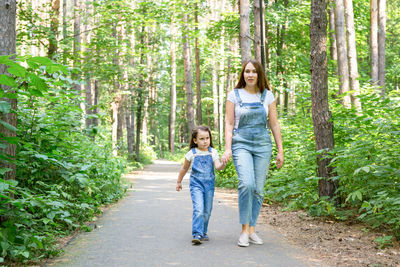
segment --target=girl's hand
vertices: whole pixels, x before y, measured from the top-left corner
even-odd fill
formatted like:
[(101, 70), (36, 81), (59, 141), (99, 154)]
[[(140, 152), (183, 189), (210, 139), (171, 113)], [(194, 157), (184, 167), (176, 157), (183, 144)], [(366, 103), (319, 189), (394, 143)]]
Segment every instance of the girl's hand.
[(181, 191), (182, 189), (182, 184), (179, 182), (177, 182), (176, 189), (176, 191)]
[(228, 149), (227, 151), (226, 149), (221, 158), (222, 163), (225, 165), (227, 164), (230, 159), (230, 158), (232, 155), (232, 150)]
[(280, 169), (282, 166), (284, 162), (284, 159), (283, 152), (278, 152), (276, 161), (277, 169)]

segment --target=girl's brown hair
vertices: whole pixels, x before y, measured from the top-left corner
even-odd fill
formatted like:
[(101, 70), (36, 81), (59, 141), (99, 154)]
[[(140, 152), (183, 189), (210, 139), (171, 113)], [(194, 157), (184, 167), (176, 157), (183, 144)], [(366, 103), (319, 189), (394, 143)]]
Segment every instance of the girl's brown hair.
[(244, 72), (247, 65), (247, 64), (251, 63), (255, 68), (257, 72), (257, 85), (261, 94), (263, 93), (265, 89), (270, 90), (271, 92), (271, 87), (267, 79), (263, 68), (260, 62), (254, 59), (249, 59), (251, 60), (248, 60), (243, 63), (239, 78), (239, 80), (234, 89), (245, 88), (246, 84), (244, 77)]
[(205, 131), (209, 133), (210, 139), (210, 146), (213, 147), (212, 137), (211, 132), (209, 128), (209, 127), (202, 125), (198, 126), (193, 128), (190, 142), (190, 146), (189, 150), (198, 146), (194, 143), (194, 139), (196, 139), (199, 131)]

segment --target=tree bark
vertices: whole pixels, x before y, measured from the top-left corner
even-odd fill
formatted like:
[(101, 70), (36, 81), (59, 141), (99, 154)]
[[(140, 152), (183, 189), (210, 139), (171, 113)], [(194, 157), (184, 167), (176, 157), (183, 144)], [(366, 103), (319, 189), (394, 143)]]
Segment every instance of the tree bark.
[(329, 28), (330, 46), (330, 53), (331, 59), (336, 61), (337, 59), (337, 48), (335, 30), (335, 19), (334, 6), (332, 1), (329, 1), (330, 4), (329, 9)]
[(351, 100), (358, 112), (361, 112), (361, 103), (359, 97), (360, 92), (360, 88), (358, 78), (359, 77), (358, 70), (357, 56), (356, 47), (356, 38), (354, 25), (354, 21), (353, 4), (352, 0), (344, 0), (345, 11), (346, 23), (347, 46), (348, 56), (349, 69), (350, 87), (351, 90), (355, 92), (351, 94)]
[[(74, 33), (74, 46), (73, 44), (74, 53), (73, 66), (78, 69), (81, 65), (81, 33), (80, 28), (81, 24), (80, 7), (80, 0), (74, 0), (74, 21), (73, 25)], [(81, 85), (79, 84), (75, 84), (75, 89), (77, 92), (81, 92)], [(81, 75), (77, 74), (75, 76), (74, 74), (74, 79), (79, 80)]]
[[(8, 1), (0, 0), (0, 56), (8, 55), (12, 55), (16, 53), (16, 1)], [(16, 165), (11, 162), (15, 160), (16, 152), (16, 145), (8, 143), (7, 138), (15, 138), (17, 132), (6, 129), (4, 126), (0, 125), (0, 132), (4, 141), (2, 143), (8, 147), (1, 149), (1, 153), (11, 161), (1, 160), (0, 165), (1, 168), (8, 168), (11, 170), (4, 173), (3, 178), (6, 179), (15, 179), (16, 171)], [(11, 112), (7, 113), (0, 113), (1, 120), (17, 128), (17, 117), (16, 113), (17, 109), (17, 99), (2, 98), (2, 101), (6, 101), (10, 103), (11, 108)], [(4, 85), (0, 85), (0, 88), (6, 93), (15, 93), (15, 89)], [(0, 74), (10, 75), (9, 74), (5, 65), (0, 64)]]
[(191, 136), (191, 132), (194, 127), (194, 119), (193, 96), (193, 89), (192, 84), (193, 80), (192, 76), (191, 63), (190, 50), (188, 34), (187, 35), (188, 29), (188, 16), (185, 12), (183, 15), (183, 21), (184, 25), (183, 30), (183, 50), (184, 64), (185, 78), (185, 82), (187, 101), (187, 107), (188, 129), (188, 136)]
[(175, 25), (174, 18), (172, 18), (170, 27), (171, 37), (170, 53), (171, 59), (171, 87), (170, 96), (171, 100), (170, 107), (171, 105), (170, 112), (169, 137), (169, 148), (171, 152), (171, 154), (174, 154), (175, 150), (175, 132), (176, 110), (176, 52), (175, 33), (176, 35), (175, 29)]
[(63, 0), (63, 4), (62, 13), (63, 13), (62, 18), (62, 42), (64, 45), (63, 55), (62, 56), (63, 60), (63, 64), (66, 65), (67, 63), (67, 55), (68, 55), (66, 47), (67, 39), (67, 26), (68, 28), (67, 21), (67, 0)]
[(264, 26), (262, 30), (261, 28), (260, 12), (262, 12), (262, 18), (265, 22), (264, 16), (265, 8), (264, 3), (262, 7), (260, 7), (260, 1), (258, 0), (254, 0), (253, 4), (254, 24), (254, 43), (255, 59), (259, 61), (259, 62), (263, 62), (261, 57), (262, 53), (261, 48), (261, 32), (264, 31)]
[(249, 0), (240, 0), (239, 12), (240, 14), (240, 33), (239, 37), (240, 41), (241, 55), (242, 63), (252, 58), (251, 50), (250, 29), (250, 4)]
[[(346, 41), (345, 25), (343, 0), (335, 0), (335, 25), (337, 46), (338, 60), (338, 71), (339, 79), (340, 83), (339, 94), (346, 94), (349, 90), (349, 71), (347, 54)], [(351, 102), (350, 95), (345, 95), (341, 101), (346, 108), (351, 108)]]
[[(197, 121), (198, 125), (202, 125), (202, 113), (201, 94), (201, 90), (200, 59), (200, 50), (198, 46), (198, 38), (196, 34), (195, 41), (195, 56), (196, 76), (196, 97), (197, 113), (196, 111)], [(195, 7), (195, 12), (194, 16), (195, 22), (195, 31), (198, 32), (198, 5), (196, 2)]]
[(60, 4), (60, 0), (53, 0), (52, 3), (50, 18), (50, 25), (49, 38), (48, 57), (52, 59), (53, 55), (57, 52), (58, 43), (57, 45), (58, 29), (59, 24)]
[(384, 98), (385, 94), (385, 52), (386, 30), (386, 0), (378, 0), (378, 11), (379, 15), (378, 22), (378, 85), (380, 86), (381, 94)]
[(329, 111), (328, 98), (327, 56), (327, 6), (325, 0), (312, 0), (311, 3), (310, 41), (311, 42), (310, 57), (312, 108), (312, 114), (316, 146), (317, 151), (325, 150), (317, 156), (318, 172), (318, 176), (323, 178), (319, 182), (319, 197), (328, 196), (332, 199), (338, 186), (337, 181), (333, 181), (331, 177), (335, 176), (332, 167), (327, 166), (331, 163), (331, 158), (326, 155), (326, 152), (333, 149), (334, 145), (333, 128), (333, 124), (331, 120), (331, 112)]
[(378, 36), (378, 0), (370, 0), (370, 56), (371, 80), (372, 85), (373, 85), (377, 86), (379, 77), (378, 76), (379, 71), (378, 70)]

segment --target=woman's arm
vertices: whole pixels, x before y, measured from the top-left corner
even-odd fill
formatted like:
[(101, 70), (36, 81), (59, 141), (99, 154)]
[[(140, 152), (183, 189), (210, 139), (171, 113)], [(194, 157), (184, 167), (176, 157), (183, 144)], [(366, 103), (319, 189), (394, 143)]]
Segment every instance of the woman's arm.
[(268, 113), (270, 127), (274, 137), (275, 142), (277, 147), (278, 153), (276, 163), (279, 170), (282, 166), (284, 161), (283, 148), (280, 127), (277, 117), (276, 100), (269, 105), (269, 115)]
[(232, 155), (232, 149), (231, 151), (232, 141), (232, 133), (234, 126), (234, 113), (235, 107), (234, 103), (231, 102), (227, 100), (226, 103), (225, 127), (225, 151), (221, 158), (222, 163), (226, 165)]
[(187, 172), (190, 166), (190, 162), (185, 158), (184, 164), (182, 166), (178, 175), (176, 190), (176, 191), (180, 191), (182, 188), (181, 182), (183, 179), (183, 178)]

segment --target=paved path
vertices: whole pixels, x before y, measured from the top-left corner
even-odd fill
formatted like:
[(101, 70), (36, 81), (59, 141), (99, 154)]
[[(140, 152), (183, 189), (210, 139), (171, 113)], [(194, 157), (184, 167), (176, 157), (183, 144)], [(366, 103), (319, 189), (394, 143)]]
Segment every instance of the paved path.
[(216, 195), (209, 227), (210, 241), (198, 246), (191, 245), (191, 221), (192, 209), (188, 184), (188, 174), (183, 180), (183, 191), (175, 192), (175, 184), (180, 165), (169, 161), (157, 160), (154, 164), (147, 167), (139, 174), (127, 176), (134, 181), (134, 190), (129, 191), (127, 196), (104, 213), (96, 223), (98, 227), (91, 232), (79, 234), (65, 249), (65, 254), (46, 266), (180, 266), (281, 266), (285, 267), (300, 266), (318, 266), (311, 261), (307, 261), (303, 251), (287, 244), (279, 234), (267, 226), (261, 224), (257, 229), (257, 233), (266, 241), (264, 245), (252, 245), (246, 248), (236, 246), (236, 240), (240, 231), (237, 209), (222, 198)]

